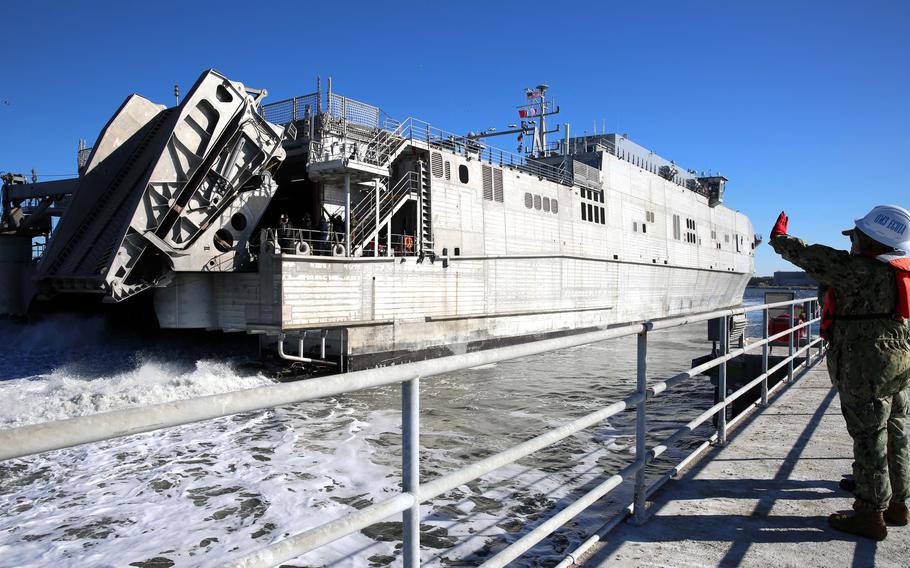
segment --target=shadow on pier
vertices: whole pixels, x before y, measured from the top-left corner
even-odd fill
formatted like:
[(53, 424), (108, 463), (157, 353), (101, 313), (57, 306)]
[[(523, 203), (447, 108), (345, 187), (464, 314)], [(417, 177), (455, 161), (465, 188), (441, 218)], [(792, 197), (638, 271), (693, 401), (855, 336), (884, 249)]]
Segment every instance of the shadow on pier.
[(587, 560), (583, 566), (854, 566), (905, 566), (910, 552), (910, 527), (889, 527), (888, 539), (878, 543), (831, 530), (827, 524), (828, 513), (850, 510), (853, 498), (836, 484), (851, 469), (852, 445), (842, 418), (838, 398), (829, 381), (825, 364), (821, 362), (781, 392), (763, 412), (754, 414), (736, 429), (725, 447), (715, 449), (655, 496), (646, 525), (638, 526), (624, 523), (607, 535), (602, 544)]

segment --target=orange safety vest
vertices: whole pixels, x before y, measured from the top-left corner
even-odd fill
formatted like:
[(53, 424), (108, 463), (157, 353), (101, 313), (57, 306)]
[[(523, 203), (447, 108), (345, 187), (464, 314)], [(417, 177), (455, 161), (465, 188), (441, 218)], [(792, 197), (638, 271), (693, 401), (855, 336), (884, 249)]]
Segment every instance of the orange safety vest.
[[(910, 257), (882, 260), (893, 268), (895, 274), (898, 296), (895, 312), (888, 314), (868, 314), (846, 315), (840, 316), (836, 315), (836, 303), (835, 290), (832, 286), (826, 291), (820, 324), (820, 334), (823, 338), (828, 339), (832, 326), (837, 319), (846, 320), (857, 320), (891, 318), (902, 322), (910, 318)], [(875, 255), (867, 254), (867, 256), (875, 257)]]

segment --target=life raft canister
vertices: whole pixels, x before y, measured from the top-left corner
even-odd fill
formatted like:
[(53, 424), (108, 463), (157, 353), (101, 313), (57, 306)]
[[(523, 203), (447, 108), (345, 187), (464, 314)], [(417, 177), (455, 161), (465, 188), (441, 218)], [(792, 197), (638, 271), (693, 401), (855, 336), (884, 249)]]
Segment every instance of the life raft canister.
[[(768, 323), (768, 335), (771, 336), (785, 331), (790, 328), (790, 313), (783, 313), (771, 319)], [(775, 339), (770, 343), (773, 345), (789, 345), (789, 335)], [(807, 337), (807, 328), (801, 328), (795, 332), (795, 340), (797, 341)], [(796, 315), (793, 322), (797, 325), (805, 321), (801, 315)]]
[(830, 288), (826, 291), (820, 324), (820, 335), (827, 340), (834, 322), (838, 319), (850, 320), (879, 319), (891, 317), (898, 321), (905, 321), (910, 318), (910, 258), (906, 257), (898, 258), (888, 258), (884, 255), (875, 258), (890, 265), (894, 271), (897, 287), (897, 303), (895, 311), (891, 314), (862, 314), (837, 317), (835, 288)]

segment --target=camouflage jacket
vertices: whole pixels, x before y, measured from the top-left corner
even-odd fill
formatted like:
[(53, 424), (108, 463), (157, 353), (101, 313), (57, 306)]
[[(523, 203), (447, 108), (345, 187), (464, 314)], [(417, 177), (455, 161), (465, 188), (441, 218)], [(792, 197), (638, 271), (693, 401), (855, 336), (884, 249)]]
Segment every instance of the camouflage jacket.
[[(809, 245), (801, 239), (788, 235), (778, 235), (770, 239), (770, 245), (785, 259), (802, 268), (820, 284), (820, 290), (835, 287), (836, 315), (890, 314), (895, 311), (897, 303), (897, 287), (894, 271), (889, 265), (869, 257), (857, 255), (822, 245)], [(862, 375), (865, 371), (886, 379), (884, 383), (864, 385), (877, 396), (903, 388), (910, 379), (910, 333), (905, 323), (884, 317), (874, 319), (852, 320), (836, 320), (830, 334), (829, 370), (837, 385), (839, 376)], [(892, 379), (897, 379), (896, 384), (890, 384)]]

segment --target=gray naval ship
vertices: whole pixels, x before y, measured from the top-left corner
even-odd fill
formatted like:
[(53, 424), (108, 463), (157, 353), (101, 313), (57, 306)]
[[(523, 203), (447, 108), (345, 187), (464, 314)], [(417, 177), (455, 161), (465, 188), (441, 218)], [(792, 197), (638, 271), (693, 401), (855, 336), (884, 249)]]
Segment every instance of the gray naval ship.
[[(21, 315), (50, 306), (100, 309), (109, 304), (153, 307), (159, 327), (259, 334), (261, 346), (289, 363), (322, 363), (351, 370), (602, 328), (615, 324), (708, 311), (739, 304), (752, 269), (756, 239), (748, 217), (722, 205), (726, 179), (719, 175), (697, 175), (615, 133), (570, 137), (568, 124), (555, 143), (547, 143), (547, 119), (560, 111), (543, 85), (526, 91), (514, 125), (501, 132), (453, 134), (416, 119), (394, 120), (375, 106), (343, 97), (317, 81), (315, 93), (263, 105), (265, 94), (210, 70), (204, 73), (178, 106), (168, 108), (133, 93), (124, 101), (90, 148), (79, 145), (77, 178), (43, 182), (10, 173), (4, 177), (0, 234), (0, 314)], [(519, 151), (513, 154), (488, 144), (498, 134), (518, 137)]]

